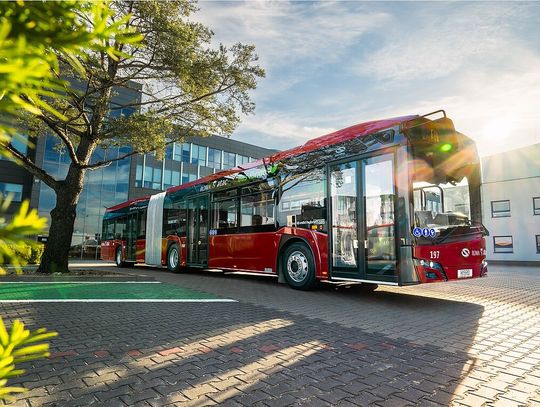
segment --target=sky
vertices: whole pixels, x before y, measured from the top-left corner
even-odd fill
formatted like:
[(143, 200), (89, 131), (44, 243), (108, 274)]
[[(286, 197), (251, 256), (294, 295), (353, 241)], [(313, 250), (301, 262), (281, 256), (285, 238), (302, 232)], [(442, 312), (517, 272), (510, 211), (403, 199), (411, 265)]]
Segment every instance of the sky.
[(257, 107), (254, 114), (242, 117), (242, 122), (231, 138), (275, 149), (292, 148), (310, 139), (360, 122), (412, 114), (424, 114), (443, 108), (459, 130), (476, 140), (480, 155), (485, 156), (540, 142), (540, 131), (535, 119), (540, 106), (540, 3), (494, 2), (312, 2), (202, 1), (193, 19), (204, 23), (215, 32), (214, 42), (229, 45), (238, 42), (254, 44), (266, 74), (251, 95)]

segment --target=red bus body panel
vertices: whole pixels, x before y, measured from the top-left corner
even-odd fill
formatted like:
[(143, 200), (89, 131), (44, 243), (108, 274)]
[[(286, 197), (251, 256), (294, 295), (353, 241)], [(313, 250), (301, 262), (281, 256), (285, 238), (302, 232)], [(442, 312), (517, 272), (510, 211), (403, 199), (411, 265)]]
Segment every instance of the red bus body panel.
[[(438, 263), (442, 266), (448, 280), (458, 280), (458, 270), (463, 269), (472, 269), (472, 276), (468, 278), (482, 277), (482, 272), (483, 262), (486, 256), (485, 240), (484, 237), (461, 242), (455, 242), (430, 246), (415, 246), (413, 252), (414, 258), (424, 260), (429, 263), (431, 261)], [(422, 283), (441, 281), (445, 280), (444, 276), (438, 279), (430, 279), (426, 278), (426, 271), (435, 271), (429, 267), (417, 266), (417, 270), (419, 278)]]
[(279, 239), (275, 232), (263, 232), (259, 233), (249, 233), (209, 236), (209, 267), (214, 268), (222, 268), (276, 273), (275, 262), (279, 245)]

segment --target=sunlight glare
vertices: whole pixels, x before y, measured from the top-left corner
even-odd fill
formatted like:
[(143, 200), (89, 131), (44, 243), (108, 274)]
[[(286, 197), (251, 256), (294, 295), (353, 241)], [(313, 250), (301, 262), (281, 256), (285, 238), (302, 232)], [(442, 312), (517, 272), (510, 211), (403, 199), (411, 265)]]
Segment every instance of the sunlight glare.
[(482, 137), (485, 141), (494, 142), (502, 140), (511, 136), (514, 129), (514, 120), (508, 117), (500, 117), (492, 120), (483, 127), (482, 132)]

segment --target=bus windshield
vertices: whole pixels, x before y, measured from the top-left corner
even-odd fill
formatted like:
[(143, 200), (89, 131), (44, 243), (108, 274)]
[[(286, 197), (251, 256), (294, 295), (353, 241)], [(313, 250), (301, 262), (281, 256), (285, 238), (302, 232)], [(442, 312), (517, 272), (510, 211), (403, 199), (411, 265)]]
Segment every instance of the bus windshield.
[(421, 228), (433, 228), (437, 229), (444, 228), (451, 226), (466, 226), (470, 225), (470, 203), (468, 179), (465, 177), (458, 183), (442, 183), (435, 185), (422, 181), (413, 182), (414, 198), (414, 225)]

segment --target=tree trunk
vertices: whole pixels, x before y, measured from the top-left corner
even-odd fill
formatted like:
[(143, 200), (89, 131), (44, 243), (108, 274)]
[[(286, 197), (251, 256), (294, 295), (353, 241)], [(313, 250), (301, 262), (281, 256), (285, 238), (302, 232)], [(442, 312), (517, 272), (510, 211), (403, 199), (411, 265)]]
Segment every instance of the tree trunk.
[(71, 245), (75, 219), (76, 215), (76, 207), (82, 189), (65, 186), (61, 191), (57, 192), (57, 200), (55, 208), (51, 212), (51, 222), (48, 239), (37, 271), (41, 273), (53, 273), (58, 272), (65, 273), (69, 272), (68, 265), (68, 256)]
[[(37, 271), (41, 273), (53, 273), (58, 272), (65, 273), (69, 272), (68, 263), (68, 256), (71, 245), (76, 215), (76, 209), (84, 184), (85, 170), (72, 163), (71, 164), (65, 180), (61, 182), (59, 187), (55, 189), (56, 197), (56, 206), (51, 212), (51, 222), (48, 239)], [(82, 163), (87, 163), (95, 147), (95, 142), (83, 139), (79, 143), (77, 150), (77, 155)]]

